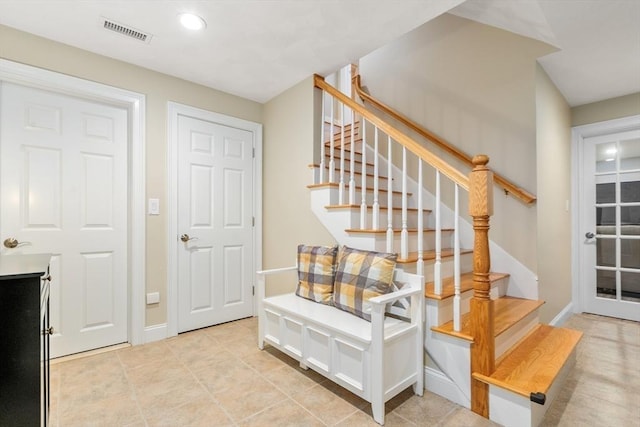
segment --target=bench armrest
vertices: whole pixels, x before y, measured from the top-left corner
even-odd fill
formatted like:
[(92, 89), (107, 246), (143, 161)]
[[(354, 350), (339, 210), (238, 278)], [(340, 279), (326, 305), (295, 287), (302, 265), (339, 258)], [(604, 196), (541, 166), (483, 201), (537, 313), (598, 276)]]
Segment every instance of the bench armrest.
[(408, 289), (402, 289), (395, 292), (390, 293), (371, 298), (369, 300), (370, 303), (376, 305), (382, 305), (397, 301), (397, 300), (421, 293), (421, 289), (410, 288)]
[(256, 271), (257, 276), (258, 275), (268, 275), (273, 274), (290, 271), (294, 271), (298, 269), (297, 265), (292, 267), (277, 268), (275, 269), (262, 270)]

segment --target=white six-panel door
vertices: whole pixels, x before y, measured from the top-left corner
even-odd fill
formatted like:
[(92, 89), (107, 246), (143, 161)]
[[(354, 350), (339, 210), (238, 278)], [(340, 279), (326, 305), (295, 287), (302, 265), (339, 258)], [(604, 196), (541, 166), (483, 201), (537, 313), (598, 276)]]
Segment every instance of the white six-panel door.
[(0, 239), (14, 237), (21, 243), (14, 249), (2, 248), (3, 254), (22, 253), (52, 253), (51, 323), (55, 331), (51, 343), (53, 357), (70, 354), (127, 341), (128, 286), (127, 261), (127, 111), (123, 109), (40, 90), (2, 82), (0, 89)]
[(254, 251), (253, 244), (253, 136), (251, 132), (196, 118), (179, 115), (177, 123), (178, 145), (178, 170), (177, 197), (178, 235), (176, 239), (178, 248), (178, 333), (250, 316), (254, 313), (252, 292)]

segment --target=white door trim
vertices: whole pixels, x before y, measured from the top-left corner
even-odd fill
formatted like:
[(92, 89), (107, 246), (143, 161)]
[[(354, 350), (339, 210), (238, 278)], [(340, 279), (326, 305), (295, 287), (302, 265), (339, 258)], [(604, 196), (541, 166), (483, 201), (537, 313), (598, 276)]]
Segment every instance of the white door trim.
[(584, 311), (586, 295), (581, 285), (584, 281), (583, 273), (584, 269), (581, 247), (578, 243), (580, 237), (581, 223), (580, 207), (584, 190), (581, 178), (583, 170), (584, 139), (595, 136), (632, 130), (640, 128), (640, 114), (628, 117), (590, 124), (572, 127), (572, 199), (571, 203), (572, 209), (572, 231), (571, 235), (572, 247), (572, 299), (573, 309), (576, 314)]
[[(167, 245), (168, 249), (167, 262), (167, 333), (169, 337), (178, 335), (178, 258), (177, 254), (178, 224), (177, 188), (178, 178), (178, 115), (186, 116), (252, 132), (253, 136), (253, 146), (255, 153), (253, 161), (254, 173), (254, 180), (253, 184), (254, 200), (253, 215), (255, 219), (255, 226), (253, 230), (254, 258), (254, 270), (262, 270), (262, 125), (257, 123), (173, 102), (168, 102), (168, 151), (167, 155), (168, 175), (168, 226)], [(255, 275), (253, 279), (255, 287)]]
[(128, 236), (129, 244), (129, 277), (128, 338), (131, 345), (144, 344), (145, 306), (144, 302), (145, 284), (145, 119), (145, 95), (99, 83), (3, 59), (0, 59), (0, 80), (77, 97), (101, 102), (126, 108), (128, 112), (129, 153), (130, 157), (129, 166), (130, 177), (129, 181), (130, 197), (129, 201), (130, 215)]

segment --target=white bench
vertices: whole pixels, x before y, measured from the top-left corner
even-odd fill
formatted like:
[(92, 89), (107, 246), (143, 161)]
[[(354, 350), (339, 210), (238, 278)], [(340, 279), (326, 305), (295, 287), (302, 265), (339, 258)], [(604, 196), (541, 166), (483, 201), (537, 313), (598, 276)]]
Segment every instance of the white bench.
[[(311, 368), (331, 380), (371, 403), (374, 420), (380, 424), (384, 424), (384, 404), (412, 384), (415, 395), (423, 395), (423, 316), (424, 284), (422, 277), (396, 270), (394, 274), (394, 282), (405, 284), (400, 290), (370, 299), (372, 307), (371, 322), (331, 306), (320, 304), (297, 296), (294, 292), (265, 298), (265, 276), (285, 272), (297, 272), (297, 267), (258, 271), (259, 331), (259, 348), (263, 349), (266, 342), (297, 360), (303, 369)], [(402, 312), (408, 318), (404, 320), (389, 316), (385, 309), (397, 301), (403, 303), (407, 309)], [(398, 309), (394, 305), (392, 313)]]

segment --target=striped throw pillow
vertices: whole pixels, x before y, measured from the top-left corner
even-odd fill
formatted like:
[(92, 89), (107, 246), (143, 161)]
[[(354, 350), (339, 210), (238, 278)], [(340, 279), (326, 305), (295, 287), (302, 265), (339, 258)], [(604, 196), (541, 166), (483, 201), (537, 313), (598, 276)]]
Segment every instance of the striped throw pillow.
[(298, 245), (298, 276), (299, 280), (296, 290), (296, 295), (319, 303), (331, 305), (335, 272), (335, 262), (338, 246), (331, 247)]
[(371, 320), (371, 306), (368, 300), (373, 297), (388, 293), (391, 291), (394, 270), (397, 258), (397, 254), (375, 252), (355, 249), (343, 246), (338, 251), (337, 266), (334, 285), (333, 302), (334, 306), (369, 321)]

